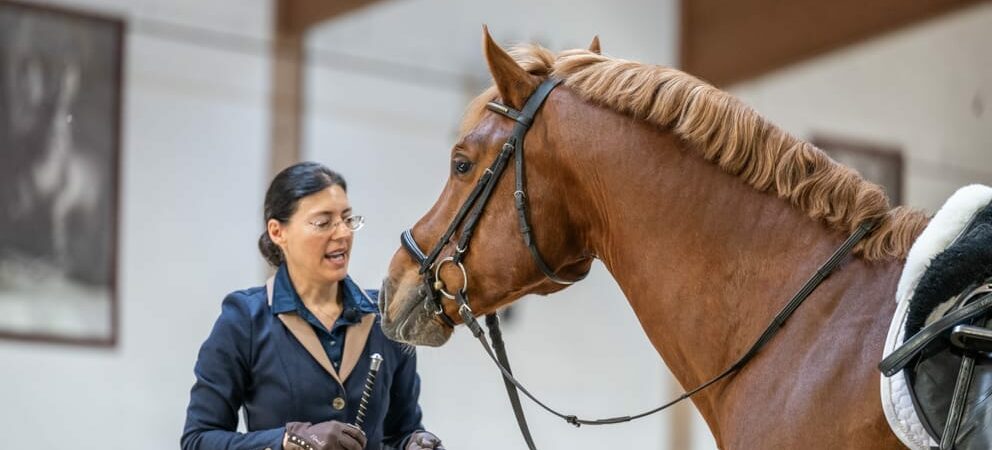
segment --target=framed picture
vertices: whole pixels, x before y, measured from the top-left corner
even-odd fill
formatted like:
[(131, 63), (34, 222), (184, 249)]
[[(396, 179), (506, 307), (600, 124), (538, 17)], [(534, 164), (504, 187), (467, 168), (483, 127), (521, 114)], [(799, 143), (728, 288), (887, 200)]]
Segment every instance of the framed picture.
[(113, 347), (117, 339), (117, 262), (122, 53), (124, 24), (119, 20), (70, 11), (0, 0), (0, 337), (5, 338)]
[(810, 142), (826, 152), (831, 158), (840, 163), (856, 170), (866, 179), (881, 186), (889, 198), (890, 204), (894, 206), (902, 204), (903, 178), (904, 161), (900, 148), (896, 146), (866, 143), (844, 138), (831, 137), (822, 135), (815, 135)]

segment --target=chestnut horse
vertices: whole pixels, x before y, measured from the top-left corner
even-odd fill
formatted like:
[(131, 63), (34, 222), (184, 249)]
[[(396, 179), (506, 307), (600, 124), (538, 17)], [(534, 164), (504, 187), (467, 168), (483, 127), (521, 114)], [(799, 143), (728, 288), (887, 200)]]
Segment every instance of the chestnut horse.
[[(891, 207), (881, 190), (809, 144), (788, 135), (727, 94), (677, 70), (606, 57), (597, 48), (554, 53), (537, 46), (516, 48), (512, 57), (485, 35), (484, 51), (495, 85), (471, 103), (450, 156), (451, 174), (437, 202), (413, 227), (412, 236), (423, 247), (437, 243), (512, 131), (513, 121), (486, 109), (486, 102), (497, 100), (519, 110), (538, 85), (550, 76), (564, 81), (548, 97), (526, 137), (526, 178), (534, 243), (552, 271), (561, 279), (578, 280), (599, 258), (618, 283), (654, 347), (683, 386), (691, 389), (721, 372), (745, 352), (787, 300), (862, 222), (875, 219), (878, 225), (831, 276), (820, 285), (777, 334), (743, 369), (692, 398), (722, 449), (900, 448), (880, 408), (878, 361), (895, 305), (894, 292), (907, 251), (928, 220), (921, 212)], [(466, 276), (453, 264), (443, 264), (438, 275), (450, 293), (465, 288), (474, 315), (489, 314), (529, 293), (548, 294), (565, 288), (540, 272), (520, 238), (512, 175), (498, 181), (479, 221), (464, 260)], [(416, 345), (441, 346), (454, 330), (430, 310), (417, 262), (402, 248), (394, 255), (380, 295), (384, 330), (391, 338)], [(444, 314), (460, 323), (456, 303), (444, 300)], [(455, 253), (455, 241), (444, 247), (441, 258)]]

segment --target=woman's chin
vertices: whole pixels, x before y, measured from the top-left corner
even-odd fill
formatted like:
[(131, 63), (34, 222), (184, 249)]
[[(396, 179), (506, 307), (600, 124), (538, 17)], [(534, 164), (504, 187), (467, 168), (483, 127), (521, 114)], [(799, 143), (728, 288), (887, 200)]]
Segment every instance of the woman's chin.
[(328, 281), (339, 281), (345, 278), (348, 272), (348, 260), (346, 259), (342, 262), (331, 261), (327, 258), (324, 258), (321, 262), (320, 271)]

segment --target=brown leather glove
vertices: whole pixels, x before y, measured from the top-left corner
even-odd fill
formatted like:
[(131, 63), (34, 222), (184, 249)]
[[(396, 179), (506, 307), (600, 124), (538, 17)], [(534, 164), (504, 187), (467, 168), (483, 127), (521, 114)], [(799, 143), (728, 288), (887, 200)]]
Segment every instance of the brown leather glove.
[(440, 438), (429, 432), (425, 431), (418, 431), (413, 434), (408, 442), (405, 450), (446, 450), (442, 445)]
[(357, 428), (337, 421), (329, 421), (316, 424), (308, 422), (291, 422), (286, 424), (286, 432), (284, 440), (284, 450), (362, 450), (366, 444), (366, 438), (363, 432)]

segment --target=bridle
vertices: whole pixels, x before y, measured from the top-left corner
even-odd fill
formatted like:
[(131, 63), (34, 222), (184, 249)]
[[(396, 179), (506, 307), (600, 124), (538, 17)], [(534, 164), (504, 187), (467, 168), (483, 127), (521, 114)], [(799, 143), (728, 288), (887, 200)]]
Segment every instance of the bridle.
[[(472, 236), (486, 205), (490, 199), (494, 188), (505, 170), (510, 157), (514, 156), (516, 183), (513, 195), (523, 240), (538, 268), (553, 282), (564, 285), (570, 285), (584, 278), (585, 274), (574, 280), (565, 280), (555, 274), (539, 252), (534, 241), (530, 224), (524, 167), (523, 142), (537, 111), (560, 81), (552, 78), (541, 83), (520, 111), (495, 102), (489, 102), (486, 108), (512, 119), (516, 122), (511, 135), (504, 144), (493, 163), (486, 169), (444, 233), (428, 255), (423, 254), (409, 229), (401, 234), (401, 244), (420, 265), (419, 273), (423, 279), (428, 300), (424, 307), (433, 307), (433, 311), (447, 326), (454, 327), (456, 323), (444, 312), (441, 297), (458, 301), (459, 315), (464, 317), (462, 310), (471, 314), (466, 295), (468, 279), (467, 271), (463, 263)], [(440, 270), (447, 262), (459, 268), (463, 276), (463, 283), (459, 292), (452, 294), (447, 291), (439, 276)], [(461, 233), (452, 256), (438, 260), (441, 253), (457, 230), (461, 224)]]
[[(569, 285), (586, 278), (587, 273), (574, 280), (565, 280), (556, 275), (540, 254), (534, 241), (530, 225), (524, 168), (524, 140), (538, 110), (561, 80), (549, 77), (537, 87), (520, 111), (498, 102), (488, 102), (485, 108), (516, 121), (512, 133), (491, 165), (486, 169), (444, 233), (428, 255), (417, 244), (410, 228), (401, 234), (401, 244), (418, 263), (426, 297), (424, 307), (430, 310), (448, 326), (454, 328), (456, 324), (444, 311), (442, 297), (457, 301), (458, 314), (502, 373), (505, 386), (523, 437), (531, 450), (536, 450), (519, 400), (518, 389), (534, 402), (550, 413), (577, 427), (581, 425), (603, 425), (627, 422), (654, 414), (694, 395), (709, 386), (739, 370), (769, 341), (791, 315), (824, 279), (839, 265), (858, 242), (874, 229), (875, 220), (865, 220), (812, 276), (777, 315), (750, 349), (734, 363), (718, 375), (657, 408), (633, 415), (594, 420), (581, 419), (574, 415), (563, 414), (549, 407), (535, 397), (513, 377), (507, 357), (497, 315), (493, 313), (486, 316), (486, 324), (493, 342), (491, 347), (469, 304), (468, 297), (468, 272), (463, 263), (472, 236), (483, 211), (511, 156), (515, 159), (516, 188), (513, 194), (521, 233), (535, 263), (548, 279), (558, 284)], [(439, 276), (440, 269), (448, 262), (460, 269), (464, 284), (453, 294), (448, 292)], [(440, 255), (460, 225), (462, 229), (453, 255), (439, 260)]]

